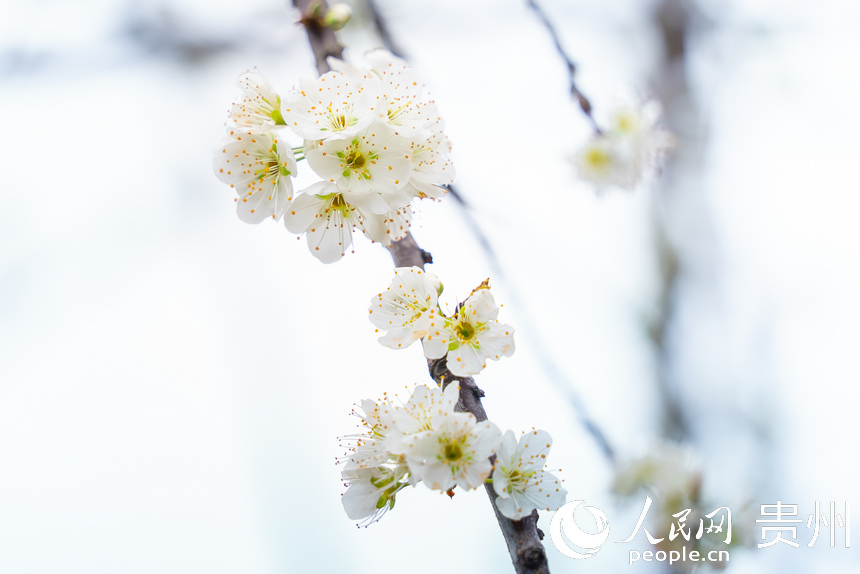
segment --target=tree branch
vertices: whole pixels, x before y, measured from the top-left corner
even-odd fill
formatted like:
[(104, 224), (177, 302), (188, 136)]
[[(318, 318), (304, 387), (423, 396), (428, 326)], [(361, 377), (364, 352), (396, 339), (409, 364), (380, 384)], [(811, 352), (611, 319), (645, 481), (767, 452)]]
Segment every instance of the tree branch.
[[(530, 338), (534, 340), (542, 369), (547, 379), (556, 385), (559, 392), (566, 396), (584, 429), (595, 440), (601, 452), (610, 464), (615, 464), (615, 452), (599, 425), (592, 418), (588, 412), (583, 401), (552, 356), (545, 350), (547, 346), (541, 341), (540, 329), (522, 327), (530, 333)], [(447, 195), (452, 197), (458, 204), (468, 227), (483, 250), (494, 275), (500, 279), (504, 279), (505, 275), (499, 260), (488, 238), (472, 215), (469, 204), (454, 185), (449, 185)], [(380, 12), (375, 0), (365, 0), (368, 9), (384, 47), (397, 56), (406, 59), (406, 54), (396, 42), (384, 16)], [(549, 28), (557, 48), (572, 70), (576, 68), (561, 47), (554, 30), (538, 6), (531, 4)], [(508, 281), (508, 289), (514, 305), (522, 310), (527, 307), (519, 295), (515, 283)], [(571, 72), (572, 93), (579, 94)], [(590, 118), (590, 104), (585, 99), (586, 107)], [(397, 256), (393, 255), (398, 266), (402, 266)], [(403, 240), (415, 241), (410, 236)], [(529, 315), (523, 311), (522, 317), (525, 318)], [(594, 123), (596, 131), (601, 132)]]
[(304, 26), (314, 55), (316, 59), (316, 66), (320, 76), (331, 70), (325, 60), (330, 56), (341, 59), (343, 48), (338, 41), (333, 30), (329, 27), (324, 25), (322, 19), (328, 9), (327, 1), (323, 0), (293, 0), (293, 5), (301, 11), (302, 17), (300, 23)]
[[(543, 534), (536, 526), (538, 514), (535, 510), (530, 516), (518, 521), (510, 520), (499, 512), (495, 501), (496, 495), (491, 485), (484, 484), (504, 537), (517, 574), (550, 574), (545, 551), (541, 542)], [(326, 61), (327, 56), (341, 57), (343, 49), (337, 41), (332, 30), (320, 24), (319, 15), (324, 14), (327, 7), (325, 0), (293, 0), (294, 6), (302, 11), (302, 23), (306, 30), (316, 61), (318, 72), (323, 75), (330, 69)], [(473, 414), (479, 422), (488, 419), (480, 400), (484, 395), (471, 377), (456, 377), (448, 370), (446, 359), (428, 360), (429, 371), (434, 380), (443, 388), (455, 380), (460, 383), (460, 393), (456, 410)], [(410, 233), (405, 238), (393, 243), (389, 249), (396, 267), (415, 266), (423, 269), (425, 264), (432, 262), (432, 256), (419, 247)]]
[(592, 110), (590, 102), (577, 86), (575, 78), (576, 70), (576, 65), (563, 48), (559, 37), (554, 27), (546, 14), (540, 6), (535, 0), (527, 0), (528, 5), (532, 8), (546, 29), (550, 36), (558, 53), (567, 65), (570, 85), (570, 89), (571, 97), (574, 98), (594, 129), (595, 133), (600, 134), (601, 130), (592, 114)]

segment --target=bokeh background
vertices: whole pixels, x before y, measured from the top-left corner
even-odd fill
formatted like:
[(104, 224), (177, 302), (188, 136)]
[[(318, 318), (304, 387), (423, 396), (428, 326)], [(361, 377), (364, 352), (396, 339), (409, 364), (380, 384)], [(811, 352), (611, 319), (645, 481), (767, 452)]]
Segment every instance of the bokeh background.
[[(357, 529), (341, 509), (337, 437), (353, 430), (352, 403), (429, 382), (419, 346), (395, 353), (378, 345), (365, 313), (371, 297), (387, 285), (393, 268), (385, 249), (358, 238), (354, 254), (325, 267), (279, 224), (246, 225), (234, 213), (232, 191), (213, 176), (211, 162), (240, 73), (255, 65), (282, 94), (316, 70), (296, 13), (279, 0), (3, 1), (0, 9), (0, 183), (0, 573), (299, 572), (512, 572), (484, 492), (460, 492), (452, 499), (421, 486), (403, 492), (394, 511), (368, 529)], [(634, 191), (597, 194), (577, 178), (569, 158), (589, 135), (589, 126), (568, 94), (567, 70), (544, 27), (523, 0), (377, 1), (393, 37), (420, 72), (446, 118), (465, 208), (452, 199), (420, 205), (412, 233), (431, 254), (450, 306), (489, 276), (505, 321), (517, 327), (517, 353), (489, 366), (479, 378), (489, 415), (502, 429), (546, 428), (555, 439), (548, 465), (562, 469), (570, 499), (585, 499), (609, 515), (612, 542), (629, 536), (645, 498), (622, 504), (609, 493), (614, 470), (581, 422), (577, 401), (602, 430), (621, 460), (641, 454), (665, 439), (680, 440), (699, 452), (709, 499), (736, 509), (782, 501), (799, 507), (798, 548), (733, 549), (728, 572), (858, 572), (858, 550), (829, 547), (827, 530), (811, 549), (805, 521), (816, 501), (857, 502), (860, 392), (860, 242), (858, 184), (860, 5), (852, 1), (724, 0), (542, 1), (599, 119), (618, 104), (659, 96), (679, 145), (664, 170)], [(553, 572), (662, 571), (659, 563), (627, 565), (628, 550), (649, 548), (641, 536), (631, 545), (609, 544), (589, 561), (570, 561), (547, 544)], [(381, 42), (364, 3), (355, 0), (353, 21), (340, 35), (354, 57)], [(299, 187), (313, 179), (300, 165)]]

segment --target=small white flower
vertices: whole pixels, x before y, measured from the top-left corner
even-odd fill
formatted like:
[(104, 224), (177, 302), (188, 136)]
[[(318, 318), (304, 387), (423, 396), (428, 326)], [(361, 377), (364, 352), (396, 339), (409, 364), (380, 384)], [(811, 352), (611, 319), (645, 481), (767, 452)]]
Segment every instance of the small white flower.
[(691, 448), (680, 444), (668, 442), (659, 445), (646, 455), (619, 465), (612, 490), (617, 494), (628, 497), (643, 488), (655, 494), (655, 498), (666, 499), (692, 500), (698, 498), (702, 482), (701, 462)]
[(492, 477), (493, 488), (498, 496), (496, 502), (497, 508), (505, 516), (513, 520), (519, 520), (528, 515), (535, 509), (556, 510), (565, 503), (567, 491), (562, 487), (559, 479), (552, 474), (543, 470), (552, 442), (550, 435), (541, 429), (524, 434), (517, 443), (513, 431), (508, 430), (503, 436)]
[(448, 154), (452, 148), (446, 135), (440, 131), (431, 133), (426, 139), (412, 141), (412, 164), (413, 170), (409, 185), (413, 190), (412, 195), (423, 198), (441, 199), (447, 191), (442, 187), (453, 183), (456, 173)]
[(661, 160), (674, 144), (674, 137), (659, 125), (660, 105), (655, 101), (648, 101), (639, 107), (625, 107), (614, 110), (610, 116), (608, 133), (596, 135), (577, 152), (574, 159), (580, 178), (596, 185), (599, 191), (612, 186), (633, 190), (641, 180), (644, 174), (650, 170), (659, 169)]
[[(323, 263), (333, 263), (345, 255), (346, 251), (352, 244), (352, 232), (356, 227), (363, 231), (369, 225), (382, 225), (381, 217), (370, 214), (370, 220), (361, 208), (348, 202), (343, 193), (339, 191), (336, 185), (326, 182), (319, 182), (302, 191), (287, 207), (284, 217), (285, 226), (290, 232), (301, 235), (305, 232), (309, 251)], [(383, 233), (377, 229), (373, 235), (379, 235)]]
[(394, 507), (396, 494), (408, 485), (408, 468), (405, 463), (374, 467), (360, 467), (349, 462), (342, 471), (342, 479), (347, 488), (341, 499), (345, 511), (348, 517), (353, 520), (363, 520), (362, 524), (367, 525), (377, 521), (389, 510)]
[(486, 365), (487, 358), (497, 360), (504, 356), (511, 356), (515, 349), (513, 337), (514, 329), (508, 325), (500, 323), (496, 320), (499, 310), (489, 289), (481, 287), (466, 300), (453, 317), (446, 319), (444, 325), (437, 329), (431, 329), (424, 341), (425, 356), (432, 359), (440, 358), (447, 353), (447, 367), (455, 376), (468, 376), (478, 374)]
[(489, 458), (496, 450), (501, 438), (501, 432), (496, 425), (488, 421), (477, 423), (475, 417), (469, 413), (451, 413), (442, 417), (440, 422), (431, 430), (417, 433), (402, 438), (406, 458), (410, 471), (432, 489), (445, 491), (457, 486), (466, 489), (474, 489), (481, 485), (489, 475), (492, 468)]
[(367, 227), (367, 234), (372, 240), (381, 242), (386, 247), (390, 246), (392, 241), (398, 241), (406, 236), (411, 226), (412, 214), (412, 210), (410, 204), (383, 215), (381, 229), (383, 235), (378, 237), (371, 235), (371, 230)]
[[(459, 399), (459, 384), (453, 381), (443, 390), (438, 387), (429, 388), (423, 385), (416, 386), (408, 402), (397, 410), (396, 428), (402, 435), (398, 437), (401, 441), (406, 436), (419, 432), (428, 431), (440, 426), (445, 417), (454, 413)], [(397, 453), (402, 453), (402, 445), (392, 447)]]
[(293, 191), (291, 178), (295, 175), (297, 169), (295, 157), (292, 149), (269, 132), (260, 134), (230, 132), (235, 139), (226, 143), (217, 149), (214, 156), (213, 165), (217, 177), (235, 189), (239, 196), (237, 200), (237, 212), (241, 220), (250, 223), (258, 223), (267, 218), (278, 220), (283, 216), (292, 196)]
[(384, 49), (375, 49), (366, 53), (364, 58), (368, 66), (361, 69), (340, 60), (330, 58), (328, 62), (332, 69), (342, 72), (355, 80), (377, 79), (381, 90), (381, 102), (376, 108), (378, 118), (397, 128), (399, 133), (406, 137), (426, 137), (425, 131), (442, 122), (434, 101), (422, 98), (423, 83), (416, 69), (408, 66), (404, 61)]
[(348, 138), (365, 129), (378, 115), (377, 107), (382, 97), (378, 80), (353, 77), (337, 71), (331, 71), (314, 80), (302, 79), (299, 88), (283, 100), (283, 116), (286, 123), (296, 134), (305, 139), (312, 140)]
[(270, 130), (276, 125), (281, 125), (285, 123), (280, 110), (280, 97), (271, 86), (256, 69), (247, 71), (238, 78), (237, 84), (242, 90), (241, 96), (235, 101), (231, 107), (228, 123), (233, 130), (249, 133), (260, 134)]
[(348, 139), (326, 140), (317, 147), (306, 152), (307, 163), (321, 178), (336, 185), (343, 192), (349, 192), (351, 202), (362, 200), (365, 207), (378, 214), (384, 214), (407, 205), (411, 199), (411, 195), (398, 191), (405, 187), (412, 173), (411, 152), (408, 141), (398, 136), (390, 126), (381, 122), (374, 122), (368, 128)]
[(394, 421), (397, 416), (398, 408), (390, 404), (387, 400), (377, 402), (367, 399), (360, 402), (359, 411), (354, 409), (352, 415), (361, 418), (360, 433), (340, 437), (341, 445), (348, 448), (341, 461), (360, 467), (378, 466), (387, 462), (392, 458), (388, 443), (392, 438), (396, 439), (400, 432), (395, 429)]
[(658, 169), (667, 152), (674, 146), (674, 137), (658, 123), (662, 110), (658, 101), (650, 100), (637, 107), (629, 107), (616, 109), (610, 120), (610, 133), (612, 137), (622, 140), (629, 146), (629, 153), (633, 158), (636, 174), (636, 182), (647, 170)]
[(635, 185), (636, 177), (633, 159), (621, 141), (604, 135), (597, 135), (588, 141), (575, 155), (574, 162), (580, 178), (595, 185), (599, 192), (608, 187), (615, 186), (630, 189)]
[(394, 349), (405, 348), (426, 336), (436, 321), (441, 325), (444, 321), (437, 313), (437, 291), (428, 274), (417, 267), (405, 268), (395, 268), (395, 276), (385, 291), (372, 298), (369, 313), (370, 320), (379, 330), (388, 331), (378, 339), (382, 345)]

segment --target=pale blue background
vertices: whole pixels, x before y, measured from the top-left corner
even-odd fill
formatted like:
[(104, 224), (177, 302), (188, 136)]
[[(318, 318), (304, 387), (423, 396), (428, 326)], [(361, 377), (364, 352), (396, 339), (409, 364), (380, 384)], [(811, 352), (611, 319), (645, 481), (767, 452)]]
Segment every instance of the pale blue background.
[[(0, 573), (84, 573), (483, 572), (510, 572), (504, 546), (483, 493), (458, 493), (453, 500), (422, 487), (402, 493), (394, 511), (368, 530), (357, 530), (341, 509), (336, 436), (352, 431), (351, 403), (428, 381), (419, 347), (393, 353), (377, 344), (365, 314), (370, 298), (391, 279), (391, 258), (380, 248), (357, 237), (356, 254), (323, 267), (280, 224), (245, 225), (234, 214), (232, 192), (211, 173), (211, 161), (240, 72), (255, 65), (283, 93), (314, 68), (305, 37), (281, 1), (0, 2), (0, 375)], [(709, 133), (700, 164), (684, 175), (684, 189), (669, 196), (657, 184), (598, 197), (576, 179), (568, 158), (590, 131), (567, 95), (566, 70), (524, 1), (429, 2), (380, 0), (394, 32), (425, 79), (448, 122), (461, 189), (498, 254), (506, 276), (495, 277), (454, 201), (421, 204), (412, 231), (431, 253), (451, 304), (491, 274), (504, 321), (517, 327), (517, 354), (489, 367), (480, 378), (491, 418), (504, 429), (545, 428), (556, 439), (549, 465), (562, 469), (570, 495), (600, 506), (609, 515), (613, 540), (627, 537), (641, 508), (617, 507), (607, 491), (611, 472), (557, 387), (544, 376), (534, 349), (544, 344), (622, 456), (641, 452), (659, 437), (654, 351), (647, 337), (646, 320), (656, 312), (658, 291), (652, 215), (655, 201), (670, 206), (669, 231), (686, 261), (670, 334), (671, 375), (708, 472), (707, 493), (718, 504), (796, 502), (804, 519), (816, 500), (860, 503), (857, 486), (860, 284), (858, 175), (860, 11), (854, 2), (705, 1), (688, 69)], [(544, 1), (579, 69), (581, 84), (600, 114), (631, 93), (649, 93), (660, 53), (648, 2)], [(857, 572), (858, 550), (831, 549), (820, 540), (815, 549), (772, 548), (733, 553), (729, 572)], [(550, 549), (553, 572), (625, 571), (628, 545), (608, 545), (596, 558), (575, 563)], [(342, 36), (357, 54), (378, 43), (360, 17)], [(299, 187), (313, 181), (305, 165)]]

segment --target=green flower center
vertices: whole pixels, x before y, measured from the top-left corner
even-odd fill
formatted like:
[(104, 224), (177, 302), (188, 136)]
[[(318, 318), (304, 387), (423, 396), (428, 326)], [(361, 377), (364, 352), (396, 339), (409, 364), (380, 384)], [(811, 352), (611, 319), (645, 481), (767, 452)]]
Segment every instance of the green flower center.
[(337, 157), (344, 162), (342, 165), (344, 169), (342, 173), (343, 177), (349, 178), (354, 172), (360, 179), (371, 180), (372, 176), (369, 169), (369, 164), (374, 163), (379, 156), (372, 151), (363, 149), (358, 139), (353, 139), (351, 143), (347, 146), (345, 150), (336, 152)]
[(611, 159), (608, 153), (601, 149), (591, 149), (587, 151), (585, 158), (586, 162), (593, 167), (599, 169), (607, 168), (611, 164)]
[(465, 341), (470, 340), (474, 336), (475, 330), (474, 326), (469, 323), (464, 322), (460, 322), (456, 325), (455, 330), (459, 338)]
[(341, 131), (346, 128), (348, 123), (346, 119), (345, 114), (341, 113), (338, 114), (333, 111), (330, 104), (328, 108), (328, 115), (329, 123), (333, 131)]
[(341, 194), (335, 194), (332, 200), (331, 208), (332, 210), (339, 211), (344, 218), (349, 218), (350, 205), (346, 202)]
[(352, 150), (346, 158), (346, 162), (350, 169), (359, 169), (365, 166), (366, 161), (364, 155), (358, 150)]
[(261, 183), (266, 177), (271, 178), (273, 182), (277, 182), (279, 176), (289, 176), (291, 172), (283, 165), (282, 166), (276, 149), (273, 144), (271, 151), (272, 155), (266, 158), (261, 158), (262, 161), (257, 162), (261, 167), (255, 171), (255, 175)]
[(521, 471), (520, 469), (513, 469), (508, 474), (508, 482), (505, 490), (510, 494), (515, 491), (519, 492), (523, 492), (528, 481), (535, 476), (536, 471), (530, 470)]
[(446, 460), (451, 461), (456, 461), (462, 458), (463, 454), (462, 447), (459, 441), (455, 440), (445, 445), (444, 452), (444, 456)]

